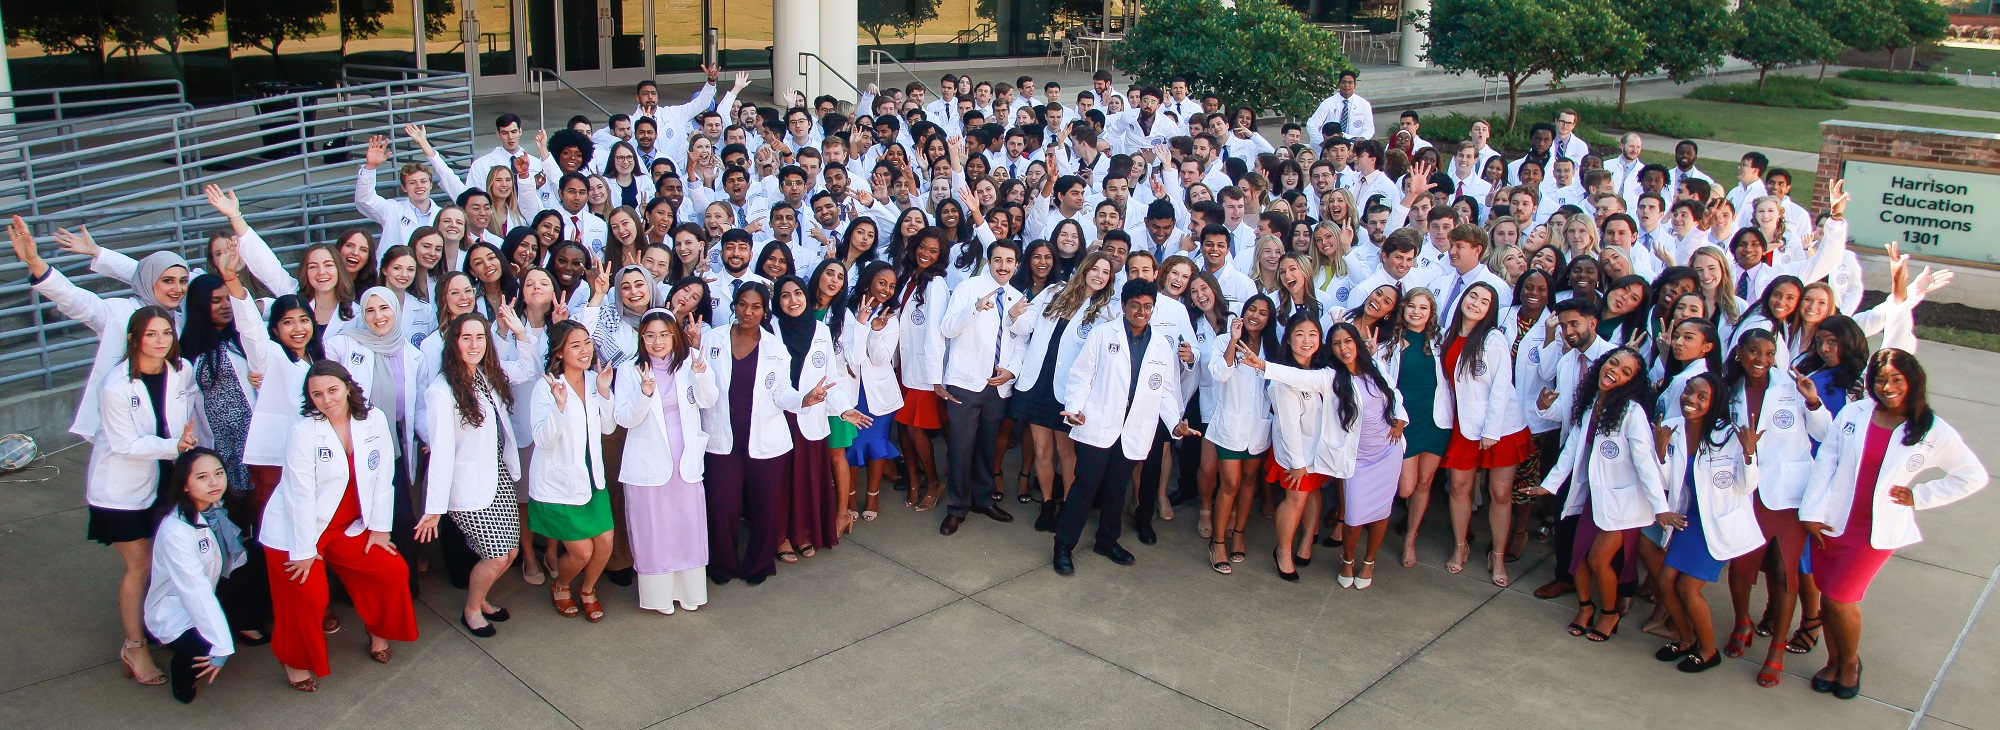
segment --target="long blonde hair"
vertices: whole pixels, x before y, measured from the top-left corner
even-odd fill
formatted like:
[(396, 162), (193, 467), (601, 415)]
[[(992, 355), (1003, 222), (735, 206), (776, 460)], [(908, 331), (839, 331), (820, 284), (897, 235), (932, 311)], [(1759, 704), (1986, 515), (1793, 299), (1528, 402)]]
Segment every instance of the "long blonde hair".
[[(1092, 322), (1110, 303), (1117, 273), (1111, 264), (1110, 256), (1101, 251), (1092, 251), (1079, 261), (1076, 271), (1061, 287), (1044, 311), (1044, 316), (1052, 320), (1072, 318), (1088, 299), (1089, 305), (1080, 318), (1084, 322)], [(1084, 280), (1091, 268), (1099, 261), (1106, 263), (1108, 280), (1103, 288), (1095, 292), (1089, 292)]]
[[(1710, 305), (1711, 311), (1727, 316), (1729, 322), (1736, 322), (1741, 315), (1731, 288), (1735, 275), (1730, 257), (1717, 246), (1710, 244), (1701, 246), (1689, 256), (1689, 266), (1699, 269), (1695, 260), (1705, 256), (1715, 259), (1722, 273), (1722, 279), (1718, 286), (1721, 291), (1705, 290), (1700, 292)], [(1696, 286), (1700, 287), (1699, 278)]]
[(498, 220), (490, 222), (487, 228), (488, 233), (498, 228), (499, 233), (503, 234), (515, 227), (527, 225), (527, 219), (520, 214), (518, 201), (523, 192), (518, 179), (511, 179), (510, 195), (502, 196), (494, 191), (492, 183), (496, 171), (512, 176), (514, 171), (511, 165), (495, 165), (487, 169), (486, 178), (483, 182), (484, 189), (494, 209), (494, 215)]
[(1262, 236), (1257, 238), (1252, 254), (1251, 270), (1261, 292), (1274, 292), (1282, 288), (1278, 280), (1276, 265), (1269, 272), (1264, 269), (1262, 262), (1262, 253), (1267, 246), (1275, 246), (1279, 251), (1281, 261), (1286, 249), (1283, 242), (1275, 236)]
[[(1323, 221), (1314, 227), (1315, 239), (1308, 252), (1310, 265), (1308, 269), (1316, 282), (1323, 275), (1330, 277), (1329, 281), (1347, 278), (1351, 274), (1344, 255), (1351, 251), (1352, 239), (1342, 245), (1347, 249), (1330, 258), (1320, 249), (1317, 238), (1319, 231), (1329, 231), (1337, 240), (1343, 232), (1342, 228), (1330, 221)], [(1335, 191), (1345, 195), (1344, 191)], [(1352, 228), (1344, 230), (1351, 232)]]

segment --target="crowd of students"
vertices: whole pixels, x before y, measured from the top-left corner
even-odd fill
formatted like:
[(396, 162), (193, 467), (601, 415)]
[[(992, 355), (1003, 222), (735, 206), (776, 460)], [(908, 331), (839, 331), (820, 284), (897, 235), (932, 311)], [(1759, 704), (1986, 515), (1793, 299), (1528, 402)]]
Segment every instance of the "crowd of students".
[[(70, 283), (18, 217), (9, 233), (37, 291), (101, 336), (72, 432), (91, 441), (88, 536), (123, 556), (121, 661), (128, 676), (188, 701), (240, 646), (266, 643), (302, 692), (327, 675), (329, 571), (360, 614), (374, 662), (417, 636), (411, 598), (433, 557), (460, 590), (464, 630), (488, 638), (511, 616), (491, 592), (516, 569), (563, 617), (604, 618), (603, 582), (636, 587), (639, 606), (665, 614), (706, 606), (708, 582), (758, 584), (879, 517), (884, 483), (953, 536), (971, 515), (1012, 523), (1007, 504), (1033, 505), (1063, 576), (1095, 510), (1093, 552), (1127, 566), (1126, 526), (1147, 546), (1188, 502), (1214, 574), (1243, 571), (1254, 512), (1273, 523), (1275, 573), (1296, 582), (1317, 548), (1338, 548), (1338, 585), (1368, 590), (1392, 522), (1408, 569), (1439, 480), (1454, 544), (1444, 570), (1483, 569), (1498, 586), (1530, 540), (1552, 542), (1559, 576), (1536, 594), (1580, 596), (1570, 635), (1605, 642), (1639, 595), (1658, 606), (1645, 628), (1673, 639), (1657, 657), (1700, 672), (1770, 636), (1759, 684), (1777, 685), (1785, 656), (1828, 644), (1814, 688), (1851, 698), (1861, 683), (1859, 602), (1891, 551), (1921, 539), (1911, 512), (1960, 500), (1988, 479), (1963, 439), (1929, 407), (1910, 311), (1951, 273), (1910, 268), (1892, 247), (1889, 297), (1865, 310), (1839, 181), (1817, 218), (1789, 200), (1789, 175), (1747, 154), (1727, 192), (1694, 166), (1693, 142), (1682, 142), (1673, 169), (1641, 164), (1636, 136), (1606, 161), (1576, 136), (1573, 111), (1533, 128), (1530, 151), (1511, 160), (1485, 145), (1489, 128), (1446, 150), (1421, 137), (1417, 112), (1381, 140), (1351, 71), (1309, 120), (1266, 138), (1253, 110), (1190, 97), (1185, 81), (1115, 90), (1107, 73), (1073, 96), (1023, 76), (1012, 86), (946, 76), (934, 101), (924, 85), (866, 95), (852, 116), (831, 97), (762, 109), (710, 82), (677, 108), (640, 83), (635, 111), (524, 139), (518, 116), (497, 118), (497, 146), (461, 168), (408, 127), (409, 151), (371, 139), (353, 197), (371, 225), (310, 246), (288, 266), (250, 226), (233, 194), (210, 186), (206, 200), (223, 220), (199, 267), (166, 250), (135, 260), (63, 228), (52, 239), (134, 293), (109, 299)], [(1727, 571), (1734, 624), (1718, 644), (1703, 589)], [(1770, 579), (1761, 621), (1749, 603), (1759, 572)], [(392, 164), (400, 196), (378, 194), (382, 166)], [(165, 673), (148, 653), (149, 637), (173, 651)]]

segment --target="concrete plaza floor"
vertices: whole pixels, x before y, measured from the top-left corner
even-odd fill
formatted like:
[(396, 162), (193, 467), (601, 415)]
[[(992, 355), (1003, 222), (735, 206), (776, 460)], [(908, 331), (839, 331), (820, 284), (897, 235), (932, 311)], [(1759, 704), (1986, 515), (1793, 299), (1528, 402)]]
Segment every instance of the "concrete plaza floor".
[[(1425, 527), (1419, 567), (1403, 570), (1385, 548), (1375, 587), (1362, 593), (1336, 587), (1334, 555), (1321, 549), (1300, 583), (1280, 582), (1270, 566), (1271, 523), (1252, 517), (1248, 559), (1232, 577), (1211, 573), (1188, 505), (1150, 547), (1126, 537), (1139, 562), (1126, 568), (1082, 552), (1075, 577), (1059, 577), (1049, 568), (1050, 542), (1024, 519), (1005, 526), (975, 515), (954, 538), (936, 534), (939, 513), (913, 513), (885, 488), (883, 516), (834, 548), (783, 570), (765, 585), (714, 587), (707, 607), (670, 616), (638, 610), (634, 591), (603, 584), (608, 619), (595, 625), (554, 615), (544, 592), (508, 574), (493, 597), (514, 614), (492, 639), (474, 639), (452, 624), (463, 596), (434, 572), (426, 575), (418, 609), (421, 640), (399, 645), (388, 667), (366, 660), (360, 624), (348, 607), (336, 605), (348, 628), (328, 638), (334, 673), (311, 695), (290, 691), (267, 649), (246, 648), (191, 707), (120, 677), (114, 595), (119, 563), (113, 551), (85, 540), (81, 481), (85, 448), (56, 455), (60, 477), (0, 487), (0, 645), (12, 647), (0, 662), (0, 727), (571, 727), (1111, 727), (1426, 728), (1628, 727), (1905, 728), (1922, 707), (1924, 728), (2000, 728), (2000, 607), (1972, 616), (2000, 562), (1992, 527), (2000, 517), (2000, 493), (1990, 490), (1920, 517), (1928, 541), (1897, 554), (1868, 597), (1864, 697), (1844, 703), (1812, 692), (1804, 679), (1824, 662), (1823, 651), (1791, 658), (1781, 687), (1755, 686), (1756, 660), (1732, 660), (1704, 675), (1684, 675), (1650, 658), (1660, 641), (1637, 630), (1637, 616), (1608, 644), (1591, 644), (1563, 633), (1574, 598), (1540, 601), (1529, 593), (1552, 569), (1544, 544), (1514, 566), (1514, 587), (1496, 588), (1477, 559), (1457, 576), (1440, 569), (1451, 543), (1440, 498)], [(1925, 342), (1934, 404), (1991, 464), (2000, 465), (2000, 428), (1984, 420), (1996, 405), (1991, 354)], [(1726, 588), (1709, 587), (1720, 635), (1728, 629)]]

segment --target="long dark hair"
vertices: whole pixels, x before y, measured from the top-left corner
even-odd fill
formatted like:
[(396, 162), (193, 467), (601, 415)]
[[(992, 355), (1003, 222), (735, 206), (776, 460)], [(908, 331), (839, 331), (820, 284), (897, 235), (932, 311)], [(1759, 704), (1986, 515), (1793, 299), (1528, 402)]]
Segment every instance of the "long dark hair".
[[(1746, 312), (1746, 317), (1753, 312), (1763, 314), (1771, 323), (1777, 333), (1787, 336), (1800, 331), (1804, 325), (1803, 313), (1801, 305), (1805, 288), (1803, 283), (1798, 277), (1790, 275), (1781, 275), (1771, 280), (1752, 306)], [(1799, 301), (1794, 301), (1792, 313), (1782, 319), (1771, 312), (1770, 303), (1781, 285), (1790, 285), (1799, 292)]]
[(177, 456), (168, 470), (168, 479), (160, 480), (157, 486), (156, 497), (150, 510), (149, 520), (155, 530), (169, 516), (177, 514), (190, 525), (199, 525), (199, 513), (185, 487), (197, 461), (205, 457), (215, 459), (219, 465), (227, 466), (227, 461), (218, 452), (206, 447), (197, 446)]
[(1695, 291), (1700, 292), (1698, 273), (1693, 268), (1685, 266), (1668, 266), (1653, 281), (1650, 287), (1649, 324), (1655, 334), (1669, 332), (1675, 323), (1669, 320), (1678, 297), (1670, 297), (1666, 294), (1670, 284), (1681, 281), (1692, 281), (1695, 285)]
[(1896, 348), (1885, 348), (1872, 354), (1868, 361), (1867, 378), (1869, 395), (1878, 405), (1882, 402), (1874, 384), (1882, 367), (1890, 366), (1903, 375), (1907, 383), (1902, 412), (1905, 419), (1903, 445), (1914, 446), (1925, 438), (1935, 421), (1935, 414), (1927, 400), (1927, 376), (1915, 355)]
[[(1032, 297), (1040, 293), (1034, 287), (1032, 267), (1030, 262), (1034, 253), (1039, 249), (1048, 249), (1052, 259), (1056, 256), (1052, 246), (1047, 240), (1037, 240), (1029, 243), (1024, 247), (1014, 275), (1009, 283), (1026, 296)], [(1044, 287), (1067, 280), (1058, 267), (1052, 265), (1049, 273), (1043, 283)], [(974, 245), (975, 250), (982, 248)]]
[[(1284, 353), (1285, 347), (1276, 334), (1280, 326), (1275, 303), (1267, 294), (1259, 293), (1245, 300), (1240, 311), (1247, 312), (1251, 305), (1261, 301), (1270, 313), (1262, 330), (1254, 335), (1248, 332), (1249, 325), (1246, 317), (1244, 322), (1245, 336), (1241, 341), (1248, 341), (1252, 343), (1256, 354), (1269, 360), (1273, 353)], [(1218, 335), (1226, 335), (1227, 330), (1222, 330)], [(1217, 298), (1220, 303), (1220, 293), (1218, 289)]]
[[(869, 261), (861, 266), (858, 276), (850, 271), (850, 281), (856, 294), (843, 299), (844, 310), (856, 313), (857, 317), (865, 318), (869, 313), (860, 311), (862, 297), (860, 293), (870, 286), (871, 282), (884, 271), (890, 272), (892, 276), (896, 274), (894, 267), (887, 261)], [(879, 305), (893, 317), (899, 310), (898, 302), (893, 295)]]
[[(1707, 411), (1694, 420), (1688, 422), (1686, 427), (1697, 436), (1697, 441), (1711, 448), (1719, 448), (1725, 445), (1734, 426), (1730, 409), (1730, 400), (1726, 395), (1721, 376), (1713, 370), (1693, 377), (1688, 384), (1698, 381), (1707, 383), (1712, 393)], [(1668, 407), (1679, 408), (1679, 404), (1668, 404)]]
[(689, 275), (677, 279), (670, 285), (666, 300), (663, 305), (670, 309), (674, 294), (683, 288), (691, 286), (698, 286), (702, 289), (697, 304), (692, 314), (702, 322), (713, 322), (713, 313), (709, 295), (709, 285), (707, 281), (698, 275)]
[[(763, 247), (752, 266), (752, 272), (758, 276), (769, 276), (763, 272), (764, 263), (775, 255), (781, 257), (784, 263), (785, 273), (779, 276), (797, 275), (797, 265), (793, 257), (789, 243), (774, 240)], [(776, 277), (771, 277), (775, 281)]]
[(759, 329), (770, 330), (775, 305), (775, 298), (773, 290), (767, 285), (762, 282), (747, 280), (739, 284), (731, 299), (731, 310), (733, 316), (735, 307), (745, 296), (754, 294), (763, 299), (765, 314), (763, 320), (757, 323)]
[(1353, 382), (1354, 375), (1362, 376), (1372, 383), (1384, 399), (1384, 422), (1393, 422), (1397, 393), (1381, 373), (1373, 361), (1371, 352), (1372, 348), (1355, 325), (1348, 321), (1338, 321), (1329, 328), (1326, 338), (1329, 347), (1335, 333), (1345, 332), (1357, 343), (1356, 352), (1355, 373), (1350, 373), (1335, 360), (1335, 392), (1339, 401), (1337, 413), (1344, 429), (1352, 430), (1359, 415), (1360, 398)]
[[(833, 341), (838, 344), (845, 318), (841, 314), (847, 310), (846, 306), (848, 287), (844, 286), (837, 288), (832, 297), (823, 308), (829, 313), (827, 324)], [(815, 307), (824, 277), (829, 275), (832, 266), (842, 266), (843, 273), (847, 273), (843, 263), (834, 259), (827, 259), (821, 261), (812, 271), (804, 286), (808, 311), (819, 307)]]
[[(1289, 334), (1296, 327), (1308, 324), (1316, 328), (1320, 327), (1317, 318), (1309, 313), (1297, 312), (1285, 320), (1284, 327), (1289, 336), (1279, 339), (1279, 350), (1265, 350), (1269, 352), (1282, 352), (1282, 364), (1307, 369), (1322, 369), (1334, 364), (1329, 348), (1325, 347), (1325, 336), (1323, 332), (1320, 337), (1321, 346), (1317, 349), (1306, 365), (1300, 366), (1292, 350)], [(1278, 328), (1271, 326), (1266, 326), (1267, 332)]]
[(588, 340), (589, 331), (587, 327), (573, 319), (566, 319), (550, 325), (547, 331), (547, 349), (544, 360), (544, 372), (551, 375), (562, 376), (565, 372), (561, 353), (565, 341), (572, 332), (584, 332)]
[[(1628, 341), (1634, 336), (1647, 331), (1646, 325), (1650, 313), (1646, 303), (1652, 298), (1647, 281), (1639, 275), (1628, 275), (1619, 278), (1603, 288), (1605, 295), (1602, 303), (1604, 308), (1605, 318), (1600, 322), (1600, 326), (1614, 326), (1623, 330)], [(1613, 317), (1609, 311), (1609, 293), (1632, 286), (1638, 286), (1640, 290), (1640, 299), (1632, 311)]]
[[(476, 380), (482, 374), (488, 386), (499, 398), (504, 407), (511, 409), (513, 405), (512, 391), (497, 358), (491, 326), (484, 317), (476, 313), (466, 313), (452, 319), (440, 333), (447, 339), (442, 340), (440, 376), (444, 378), (452, 393), (462, 423), (467, 427), (478, 428), (483, 425), (484, 414), (480, 404)], [(465, 364), (456, 349), (456, 339), (467, 325), (476, 325), (487, 333), (489, 344), (477, 368), (477, 372)]]
[(863, 216), (856, 219), (850, 223), (835, 248), (833, 258), (846, 262), (852, 252), (852, 243), (856, 235), (856, 229), (864, 224), (876, 233), (876, 240), (854, 263), (863, 263), (878, 260), (887, 260), (880, 254), (883, 244), (880, 234), (880, 226), (874, 219)]
[(220, 359), (230, 353), (243, 354), (236, 323), (232, 320), (225, 324), (217, 324), (213, 317), (210, 303), (216, 291), (224, 291), (224, 281), (215, 273), (205, 273), (191, 280), (184, 300), (189, 305), (184, 307), (185, 322), (179, 339), (181, 353), (195, 362), (198, 372), (212, 381), (222, 378)]
[[(1724, 345), (1713, 323), (1703, 319), (1689, 318), (1673, 326), (1676, 330), (1683, 325), (1692, 325), (1703, 335), (1712, 346), (1710, 351), (1703, 359), (1707, 365), (1706, 372), (1716, 374), (1719, 378), (1724, 371), (1723, 354)], [(1670, 378), (1684, 371), (1689, 363), (1680, 361), (1674, 357), (1672, 341), (1656, 344), (1656, 353), (1659, 357), (1666, 376)], [(1716, 384), (1719, 399), (1721, 381)], [(1677, 407), (1677, 404), (1665, 404), (1669, 407)]]
[[(300, 294), (288, 294), (277, 297), (271, 304), (266, 328), (269, 339), (276, 345), (280, 340), (276, 325), (293, 311), (305, 311), (309, 323), (313, 321), (308, 299)], [(304, 349), (304, 359), (309, 363), (324, 359), (320, 328), (311, 327), (311, 334)], [(293, 355), (289, 348), (279, 344), (279, 348), (291, 362), (297, 362), (301, 359)]]
[[(1635, 349), (1621, 346), (1608, 351), (1593, 364), (1587, 376), (1579, 380), (1573, 400), (1571, 426), (1583, 426), (1588, 422), (1590, 431), (1586, 438), (1593, 438), (1619, 426), (1613, 422), (1623, 419), (1629, 407), (1636, 406), (1640, 408), (1649, 422), (1655, 420), (1653, 411), (1656, 400), (1651, 386), (1643, 372), (1643, 360)], [(1627, 382), (1609, 391), (1599, 391), (1602, 370), (1615, 358), (1622, 354), (1633, 358), (1636, 372)], [(1589, 419), (1594, 407), (1598, 418)]]
[[(909, 255), (909, 249), (916, 239), (921, 237), (926, 230), (933, 230), (928, 218), (920, 208), (913, 207), (904, 210), (897, 218), (892, 227), (887, 245), (887, 255), (897, 260), (901, 260)], [(906, 239), (902, 231), (904, 222), (914, 214), (921, 224), (918, 232)], [(941, 229), (936, 229), (941, 245), (939, 256), (940, 261), (944, 260), (947, 250), (943, 245), (944, 235)], [(877, 248), (884, 245), (878, 230)]]
[(1823, 370), (1832, 369), (1831, 385), (1847, 392), (1850, 400), (1859, 397), (1865, 390), (1867, 385), (1864, 379), (1869, 362), (1869, 350), (1865, 334), (1855, 321), (1844, 315), (1834, 314), (1821, 321), (1815, 332), (1815, 340), (1821, 332), (1832, 334), (1839, 349), (1839, 361), (1830, 363), (1824, 361), (1815, 342), (1801, 343), (1807, 352), (1799, 367), (1800, 372), (1811, 374)]
[[(1483, 288), (1488, 292), (1490, 304), (1484, 316), (1473, 324), (1471, 329), (1464, 337), (1465, 342), (1458, 363), (1458, 371), (1476, 376), (1487, 368), (1483, 358), (1483, 350), (1488, 337), (1496, 330), (1499, 324), (1499, 308), (1497, 291), (1483, 280), (1470, 285), (1458, 298), (1460, 308), (1473, 291)], [(1447, 348), (1452, 340), (1459, 338), (1459, 322), (1454, 321), (1454, 325), (1446, 336), (1445, 341)], [(1442, 314), (1433, 312), (1434, 320)], [(1453, 312), (1455, 318), (1463, 315)]]
[[(905, 278), (902, 283), (910, 290), (914, 290), (914, 301), (919, 304), (924, 304), (928, 285), (931, 280), (946, 274), (946, 255), (942, 230), (927, 226), (912, 237), (911, 245), (905, 246), (896, 256), (898, 267)], [(939, 249), (937, 257), (929, 267), (919, 268), (916, 255), (921, 241), (928, 237), (938, 242)]]

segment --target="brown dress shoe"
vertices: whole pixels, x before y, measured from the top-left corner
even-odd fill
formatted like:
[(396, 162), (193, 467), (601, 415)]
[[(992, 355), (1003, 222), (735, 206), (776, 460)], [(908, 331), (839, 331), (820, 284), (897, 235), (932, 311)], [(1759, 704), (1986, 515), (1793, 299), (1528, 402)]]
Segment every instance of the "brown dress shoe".
[(1575, 588), (1573, 583), (1556, 579), (1549, 582), (1535, 589), (1533, 593), (1537, 598), (1552, 599), (1574, 592)]
[(947, 515), (942, 522), (939, 529), (940, 535), (949, 536), (955, 534), (964, 520), (964, 515)]

